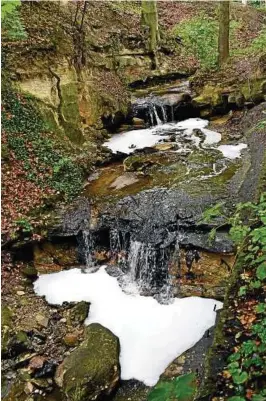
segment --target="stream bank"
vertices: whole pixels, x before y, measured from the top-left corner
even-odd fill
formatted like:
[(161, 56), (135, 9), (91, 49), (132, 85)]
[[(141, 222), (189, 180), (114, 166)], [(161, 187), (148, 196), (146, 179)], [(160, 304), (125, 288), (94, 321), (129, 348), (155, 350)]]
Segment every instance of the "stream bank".
[[(160, 275), (152, 278), (150, 292), (156, 295), (167, 277), (166, 272), (162, 267), (171, 264), (172, 275), (176, 282), (176, 296), (204, 296), (223, 300), (225, 287), (234, 261), (232, 244), (227, 240), (225, 231), (218, 232), (218, 243), (209, 245), (208, 234), (213, 226), (201, 223), (202, 212), (210, 206), (222, 200), (230, 207), (230, 190), (235, 190), (236, 195), (245, 181), (243, 171), (248, 173), (249, 180), (253, 181), (256, 172), (237, 164), (235, 169), (242, 168), (241, 179), (235, 187), (222, 183), (220, 192), (213, 188), (214, 194), (204, 195), (198, 187), (197, 194), (189, 194), (185, 189), (173, 188), (173, 183), (164, 181), (151, 186), (151, 190), (144, 190), (147, 177), (157, 174), (159, 168), (170, 167), (181, 159), (174, 149), (166, 149), (137, 155), (137, 166), (131, 162), (130, 157), (134, 159), (135, 155), (122, 157), (123, 163), (107, 166), (99, 169), (99, 178), (90, 181), (84, 193), (91, 200), (77, 199), (68, 212), (62, 215), (58, 214), (57, 223), (52, 225), (48, 230), (50, 241), (37, 244), (26, 253), (28, 260), (21, 263), (21, 274), (26, 266), (23, 280), (19, 279), (16, 288), (16, 304), (31, 323), (32, 309), (42, 307), (41, 319), (53, 333), (56, 327), (60, 328), (55, 337), (42, 339), (46, 347), (31, 345), (25, 356), (25, 350), (30, 345), (25, 345), (17, 351), (26, 361), (13, 363), (14, 353), (8, 354), (6, 369), (12, 382), (12, 366), (21, 366), (25, 373), (20, 386), (21, 399), (27, 399), (24, 390), (25, 382), (30, 382), (34, 389), (43, 392), (48, 394), (53, 385), (53, 381), (44, 382), (33, 379), (36, 371), (29, 371), (29, 365), (34, 356), (32, 348), (44, 354), (46, 363), (53, 361), (56, 365), (84, 339), (82, 319), (76, 328), (68, 317), (75, 305), (69, 305), (47, 309), (47, 304), (33, 295), (30, 280), (34, 279), (38, 273), (48, 273), (85, 265), (88, 258), (97, 264), (108, 263), (126, 269), (125, 259), (134, 257), (136, 267), (148, 258), (147, 270), (154, 263), (159, 266)], [(191, 361), (191, 356), (180, 357), (166, 373), (166, 377), (199, 369), (202, 363), (202, 351), (212, 341), (208, 332), (206, 344), (197, 349), (195, 366)], [(138, 179), (143, 180), (138, 190), (132, 189), (132, 183), (123, 187), (112, 186), (113, 182), (129, 168), (134, 175), (139, 167)], [(27, 328), (16, 321), (16, 326), (26, 334), (25, 341), (31, 343), (31, 332), (34, 338), (46, 329), (39, 321)], [(218, 120), (212, 122), (211, 128), (220, 127), (224, 137), (236, 143), (236, 139), (231, 139), (227, 132), (232, 132), (232, 121), (229, 115), (221, 127)], [(190, 249), (199, 251), (200, 258), (189, 272), (187, 254)], [(264, 104), (250, 111), (246, 121), (260, 118), (264, 109)], [(193, 144), (193, 152), (199, 152), (199, 176), (206, 173), (201, 166), (206, 150), (198, 149)], [(259, 148), (251, 141), (258, 141), (256, 132), (248, 137), (254, 157)], [(108, 173), (113, 169), (115, 173), (107, 184), (105, 177), (106, 168)], [(49, 349), (53, 341), (60, 342), (60, 347)], [(151, 159), (157, 156), (154, 173), (150, 170), (154, 168)], [(209, 163), (209, 169), (217, 156), (217, 150)], [(146, 392), (137, 385), (136, 394)], [(11, 300), (9, 307), (12, 311), (11, 290), (10, 295), (3, 295)], [(252, 197), (255, 193), (255, 189), (244, 195)], [(28, 308), (28, 290), (32, 300)], [(184, 164), (187, 164), (187, 157), (182, 155)], [(227, 179), (231, 182), (231, 178), (235, 176), (235, 171)], [(52, 309), (56, 319), (50, 317)], [(143, 245), (148, 237), (148, 247)], [(136, 384), (131, 384), (129, 394)], [(16, 336), (16, 328), (10, 336)], [(97, 188), (102, 188), (105, 192), (101, 193)], [(180, 172), (180, 167), (176, 167), (176, 172)], [(5, 326), (10, 329), (10, 321)], [(115, 397), (120, 397), (121, 389)], [(218, 217), (216, 225), (221, 223)], [(237, 140), (244, 140), (242, 135)], [(261, 165), (255, 167), (260, 169)]]

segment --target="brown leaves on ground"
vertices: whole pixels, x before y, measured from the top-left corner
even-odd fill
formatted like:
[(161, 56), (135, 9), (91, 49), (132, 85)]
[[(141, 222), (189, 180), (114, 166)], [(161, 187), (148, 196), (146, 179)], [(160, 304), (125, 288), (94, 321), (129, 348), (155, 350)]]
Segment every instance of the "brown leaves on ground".
[[(28, 171), (24, 167), (24, 162), (17, 160), (13, 152), (9, 152), (8, 161), (5, 161), (2, 166), (2, 233), (8, 237), (13, 233), (18, 230), (19, 227), (17, 226), (16, 221), (23, 218), (34, 208), (42, 206), (46, 198), (54, 193), (54, 191), (45, 185), (45, 176), (44, 179), (43, 187), (38, 186), (35, 182), (31, 181), (27, 178)], [(29, 158), (32, 168), (31, 172), (38, 163), (38, 159), (31, 159), (31, 155)], [(5, 133), (2, 134), (2, 143), (6, 143)]]
[(253, 299), (254, 300), (247, 301), (239, 306), (238, 305), (237, 313), (237, 317), (240, 322), (245, 329), (249, 329), (251, 325), (256, 319), (256, 315), (254, 311), (255, 307), (255, 306), (258, 302), (257, 301)]

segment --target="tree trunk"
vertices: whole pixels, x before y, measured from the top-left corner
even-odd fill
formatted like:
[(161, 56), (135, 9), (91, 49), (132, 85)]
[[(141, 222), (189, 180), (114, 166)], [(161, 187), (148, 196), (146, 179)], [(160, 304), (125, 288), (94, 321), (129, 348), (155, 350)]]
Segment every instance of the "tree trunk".
[(230, 8), (229, 1), (220, 1), (219, 12), (219, 30), (218, 51), (218, 60), (219, 66), (226, 62), (229, 56), (229, 12)]
[(157, 4), (156, 0), (152, 1), (153, 0), (142, 0), (142, 9), (141, 22), (145, 27), (148, 31), (148, 49), (153, 59), (154, 64), (157, 69), (157, 59), (156, 54), (159, 40), (160, 40), (159, 30), (158, 25), (158, 21)]

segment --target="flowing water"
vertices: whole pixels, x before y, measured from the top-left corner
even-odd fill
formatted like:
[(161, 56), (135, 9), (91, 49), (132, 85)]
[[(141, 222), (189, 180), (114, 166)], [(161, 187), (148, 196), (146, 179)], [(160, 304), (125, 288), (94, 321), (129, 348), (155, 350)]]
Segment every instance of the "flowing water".
[[(91, 303), (90, 311), (86, 324), (97, 322), (108, 328), (119, 337), (121, 348), (120, 362), (122, 380), (137, 379), (150, 386), (155, 384), (165, 369), (172, 360), (194, 345), (215, 322), (216, 310), (222, 307), (221, 303), (213, 299), (204, 299), (197, 297), (189, 297), (181, 299), (173, 297), (171, 265), (175, 264), (177, 268), (176, 278), (179, 288), (182, 284), (180, 246), (183, 236), (182, 230), (179, 226), (179, 221), (175, 222), (175, 231), (163, 228), (163, 241), (159, 237), (157, 225), (161, 215), (171, 213), (173, 209), (162, 206), (158, 208), (158, 216), (153, 213), (153, 209), (147, 210), (145, 218), (148, 223), (143, 223), (139, 237), (116, 220), (109, 229), (109, 252), (117, 274), (109, 274), (107, 266), (95, 267), (94, 253), (96, 248), (93, 232), (88, 230), (82, 232), (81, 244), (86, 267), (85, 274), (76, 269), (39, 277), (34, 286), (37, 294), (46, 297), (47, 301), (53, 304), (86, 300)], [(221, 154), (221, 161), (213, 164), (213, 172), (201, 177), (203, 179), (221, 174), (226, 167), (226, 160), (241, 157), (241, 150), (245, 148), (246, 144), (228, 145), (218, 145), (221, 140), (221, 134), (207, 129), (208, 121), (198, 118), (192, 118), (179, 122), (174, 122), (174, 108), (166, 109), (163, 103), (155, 103), (149, 99), (142, 99), (151, 127), (146, 129), (134, 130), (114, 135), (104, 144), (114, 152), (132, 153), (137, 149), (153, 146), (169, 138), (177, 144), (176, 153), (215, 150)], [(188, 170), (188, 182), (193, 178)]]

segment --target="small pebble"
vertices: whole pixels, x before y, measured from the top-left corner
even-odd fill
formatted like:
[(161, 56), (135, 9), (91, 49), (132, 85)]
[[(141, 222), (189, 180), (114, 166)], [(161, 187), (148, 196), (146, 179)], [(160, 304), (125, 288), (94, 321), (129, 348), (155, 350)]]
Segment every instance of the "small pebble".
[(17, 295), (21, 296), (26, 294), (25, 293), (24, 291), (23, 291), (17, 291)]
[(61, 320), (60, 318), (60, 322), (65, 323), (66, 323), (67, 319), (66, 318), (62, 318)]

